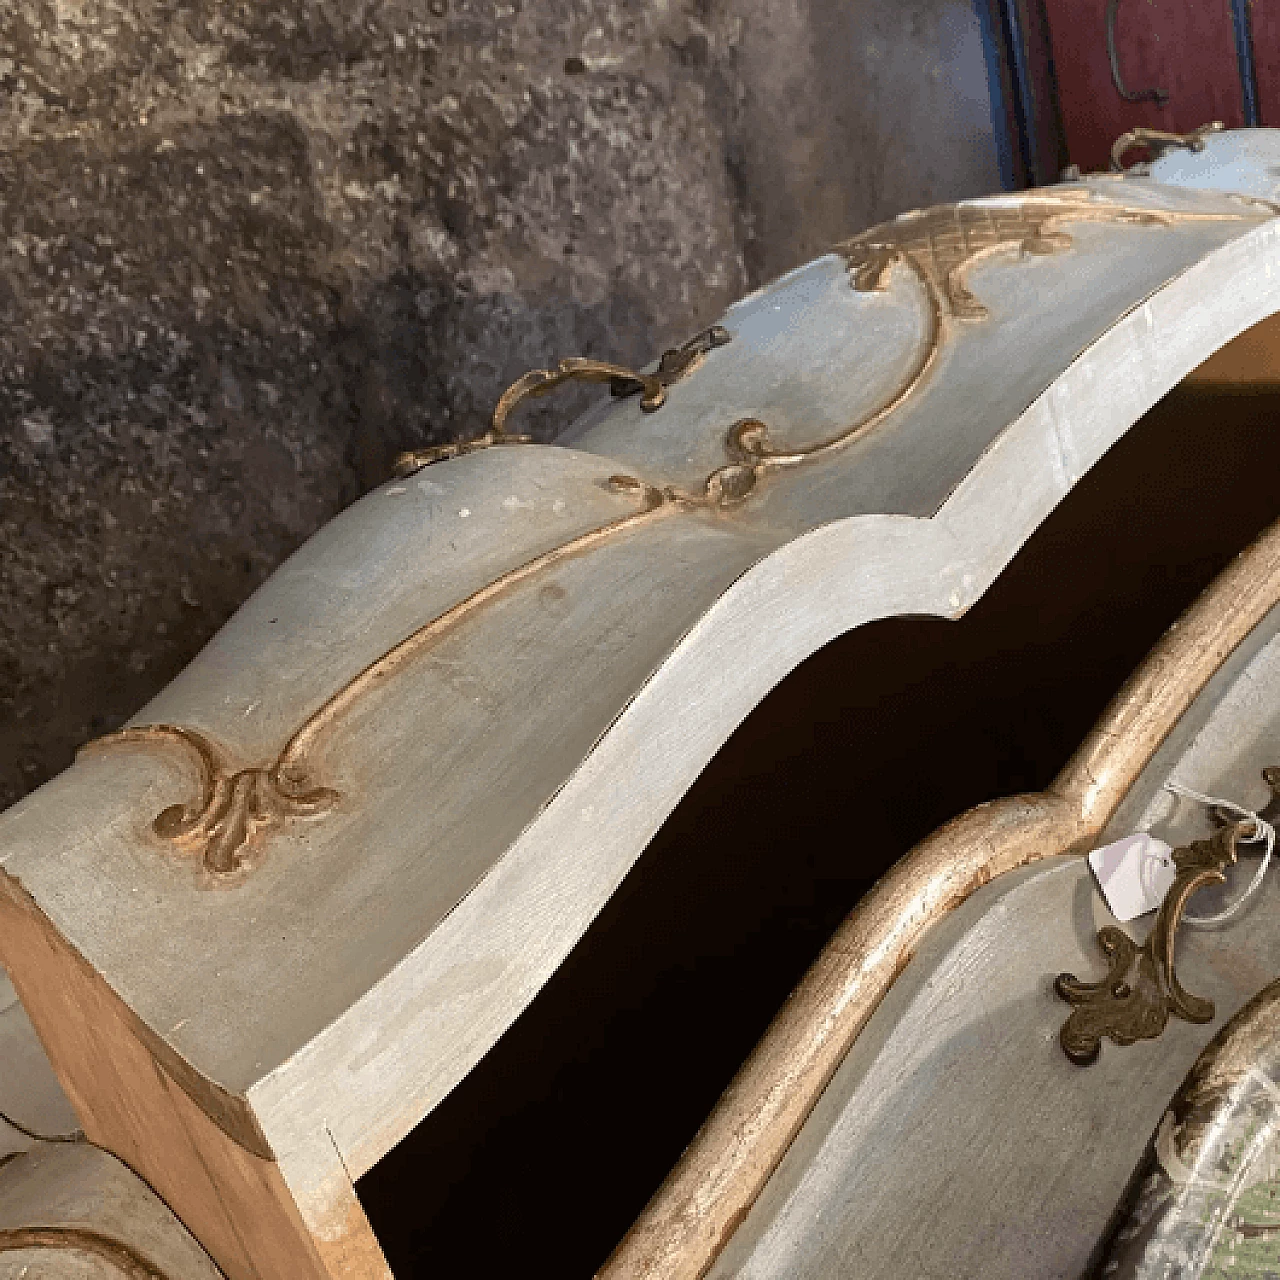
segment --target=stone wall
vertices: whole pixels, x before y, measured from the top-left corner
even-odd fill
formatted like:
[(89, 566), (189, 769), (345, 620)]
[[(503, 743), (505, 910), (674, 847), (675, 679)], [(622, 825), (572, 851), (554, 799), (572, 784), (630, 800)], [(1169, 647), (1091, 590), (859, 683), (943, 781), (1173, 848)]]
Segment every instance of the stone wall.
[[(0, 0), (0, 807), (66, 765), (77, 743), (118, 724), (177, 672), (259, 580), (322, 522), (385, 476), (398, 449), (480, 430), (499, 391), (526, 369), (572, 353), (637, 363), (710, 321), (732, 298), (862, 226), (913, 205), (988, 191), (998, 186), (983, 58), (970, 0), (518, 0)], [(576, 406), (566, 397), (521, 412), (540, 438), (553, 436)]]

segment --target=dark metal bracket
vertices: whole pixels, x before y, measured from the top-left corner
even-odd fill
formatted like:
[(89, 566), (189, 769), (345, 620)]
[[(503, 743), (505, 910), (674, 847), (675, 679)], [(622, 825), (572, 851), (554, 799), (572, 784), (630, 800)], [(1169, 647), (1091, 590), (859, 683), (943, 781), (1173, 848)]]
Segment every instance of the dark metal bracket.
[(1113, 83), (1117, 91), (1124, 100), (1133, 103), (1150, 101), (1162, 106), (1169, 102), (1169, 94), (1160, 88), (1153, 88), (1135, 91), (1127, 88), (1122, 77), (1116, 40), (1116, 21), (1120, 0), (1108, 0), (1106, 15), (1106, 37), (1107, 49)]

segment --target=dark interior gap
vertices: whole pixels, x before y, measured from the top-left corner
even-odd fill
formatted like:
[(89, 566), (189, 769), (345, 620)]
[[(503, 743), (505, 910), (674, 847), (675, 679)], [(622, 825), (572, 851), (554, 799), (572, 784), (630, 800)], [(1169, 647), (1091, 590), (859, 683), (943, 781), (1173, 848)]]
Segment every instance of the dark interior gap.
[(1075, 489), (980, 602), (958, 623), (921, 619), (883, 621), (852, 632), (811, 657), (747, 719), (696, 783), (561, 969), (471, 1075), (358, 1185), (359, 1196), (400, 1280), (462, 1270), (469, 1274), (513, 1274), (541, 1264), (566, 1277), (590, 1277), (656, 1188), (787, 994), (837, 924), (883, 871), (938, 824), (982, 800), (1046, 786), (1135, 664), (1216, 572), (1278, 514), (1268, 477), (1280, 475), (1280, 392), (1231, 395), (1180, 388), (1155, 407)]

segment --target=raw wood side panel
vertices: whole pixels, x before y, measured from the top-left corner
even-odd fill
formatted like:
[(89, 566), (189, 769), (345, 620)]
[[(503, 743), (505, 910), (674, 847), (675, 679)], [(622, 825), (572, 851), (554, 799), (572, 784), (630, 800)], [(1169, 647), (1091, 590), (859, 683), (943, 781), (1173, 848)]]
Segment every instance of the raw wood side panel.
[(65, 942), (12, 878), (0, 873), (0, 955), (89, 1138), (131, 1167), (164, 1199), (231, 1280), (356, 1280), (390, 1275), (364, 1215), (351, 1213), (319, 1242), (307, 1228), (277, 1163), (249, 1152), (225, 1134), (169, 1077), (137, 1035), (134, 1019), (108, 986)]

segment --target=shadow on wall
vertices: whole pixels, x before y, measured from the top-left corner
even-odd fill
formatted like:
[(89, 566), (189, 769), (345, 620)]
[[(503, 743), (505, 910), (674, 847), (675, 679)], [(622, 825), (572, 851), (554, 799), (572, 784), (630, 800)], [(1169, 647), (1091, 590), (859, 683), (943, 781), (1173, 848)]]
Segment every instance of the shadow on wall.
[[(502, 9), (476, 0), (355, 2), (204, 0), (177, 7), (113, 0), (77, 9), (34, 0), (0, 14), (0, 667), (0, 806), (66, 766), (77, 743), (117, 725), (177, 672), (249, 591), (303, 538), (387, 472), (397, 450), (479, 430), (502, 388), (525, 370), (574, 353), (636, 364), (703, 327), (734, 297), (863, 225), (916, 204), (983, 192), (998, 186), (976, 21), (967, 0), (672, 0), (539, 0)], [(522, 421), (545, 440), (573, 417), (573, 398), (530, 408)]]

